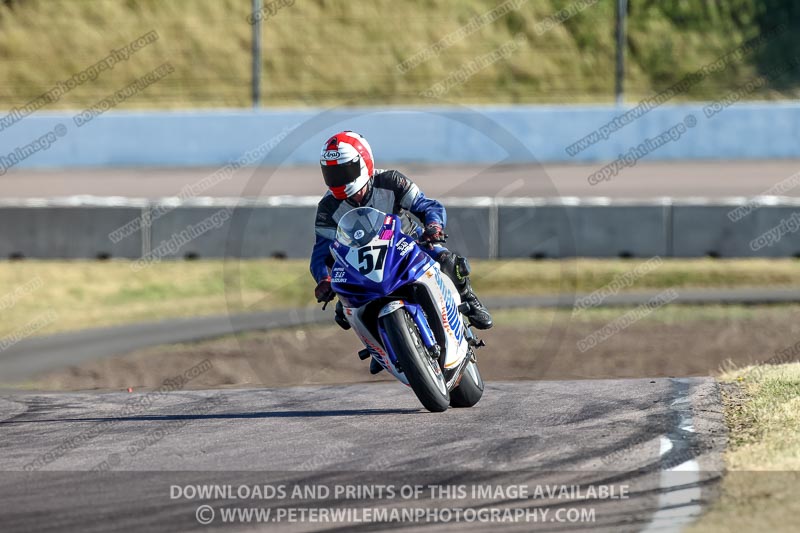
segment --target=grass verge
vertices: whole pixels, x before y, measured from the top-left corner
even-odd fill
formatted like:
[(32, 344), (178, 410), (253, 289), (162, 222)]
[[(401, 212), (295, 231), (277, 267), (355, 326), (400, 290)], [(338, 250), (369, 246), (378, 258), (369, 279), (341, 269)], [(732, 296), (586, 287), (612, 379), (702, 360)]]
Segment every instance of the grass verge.
[(691, 530), (700, 532), (747, 531), (797, 531), (800, 524), (800, 501), (797, 497), (797, 491), (800, 486), (800, 363), (753, 366), (727, 372), (721, 376), (726, 419), (730, 431), (729, 446), (725, 457), (727, 472), (721, 487), (721, 497)]
[[(0, 263), (0, 308), (4, 319), (0, 325), (0, 337), (16, 333), (40, 334), (166, 318), (255, 311), (276, 308), (315, 305), (312, 295), (314, 285), (309, 274), (306, 260), (261, 260), (163, 262), (135, 272), (127, 261), (29, 261)], [(481, 296), (550, 294), (568, 292), (588, 292), (614, 284), (624, 291), (671, 288), (711, 287), (715, 288), (800, 286), (800, 263), (793, 260), (665, 260), (641, 275), (633, 275), (645, 261), (581, 259), (564, 261), (474, 261), (474, 286)], [(53, 319), (35, 322), (46, 314)]]
[[(512, 1), (468, 0), (377, 0), (355, 3), (320, 0), (308, 2), (265, 0), (266, 16), (262, 24), (262, 103), (273, 106), (409, 103), (486, 103), (614, 101), (614, 2), (561, 0)], [(247, 22), (251, 4), (248, 0), (5, 0), (0, 3), (0, 98), (8, 107), (21, 106), (146, 32), (157, 31), (160, 39), (54, 101), (45, 108), (84, 108), (110, 95), (168, 60), (175, 72), (118, 107), (250, 107), (252, 26)], [(630, 2), (627, 31), (628, 44), (625, 89), (630, 102), (664, 90), (778, 23), (797, 20), (795, 6), (787, 1), (738, 0), (734, 2)], [(790, 31), (784, 36), (742, 55), (676, 95), (674, 101), (718, 99), (767, 69), (769, 64), (786, 65), (797, 56), (798, 46)], [(769, 79), (747, 98), (792, 97), (796, 90), (797, 74), (786, 72), (778, 79)], [(439, 83), (446, 90), (441, 99), (424, 96)], [(333, 50), (348, 68), (330, 68)], [(517, 35), (526, 37), (522, 44), (508, 48)]]

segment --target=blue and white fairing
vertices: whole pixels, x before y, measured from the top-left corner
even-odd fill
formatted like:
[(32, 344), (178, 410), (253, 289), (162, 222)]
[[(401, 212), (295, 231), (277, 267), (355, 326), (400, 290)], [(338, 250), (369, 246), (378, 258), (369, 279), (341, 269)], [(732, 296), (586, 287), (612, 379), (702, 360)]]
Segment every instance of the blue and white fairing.
[[(332, 271), (332, 287), (342, 302), (347, 320), (373, 357), (401, 382), (408, 384), (406, 377), (396, 366), (397, 358), (379, 322), (380, 318), (404, 306), (417, 325), (424, 344), (430, 349), (442, 348), (441, 360), (445, 371), (461, 369), (469, 350), (465, 327), (458, 308), (461, 302), (459, 294), (451, 280), (441, 272), (439, 265), (417, 245), (413, 237), (403, 234), (401, 230), (401, 219), (395, 215), (389, 215), (367, 207), (351, 210), (340, 219), (336, 240), (330, 248), (335, 261)], [(370, 303), (392, 295), (402, 287), (413, 283), (426, 290), (433, 308), (427, 315), (420, 304), (399, 298), (391, 298), (383, 304), (378, 314), (366, 312)], [(452, 380), (447, 383), (451, 389), (460, 374), (450, 374)], [(440, 335), (437, 340), (429, 321), (434, 321)]]
[(387, 215), (371, 208), (361, 208), (345, 214), (340, 221), (336, 239), (331, 247), (335, 262), (332, 272), (332, 287), (346, 307), (357, 308), (379, 298), (385, 297), (402, 287), (417, 280), (434, 262), (432, 258), (417, 246), (413, 238), (401, 233), (401, 219), (395, 215)]

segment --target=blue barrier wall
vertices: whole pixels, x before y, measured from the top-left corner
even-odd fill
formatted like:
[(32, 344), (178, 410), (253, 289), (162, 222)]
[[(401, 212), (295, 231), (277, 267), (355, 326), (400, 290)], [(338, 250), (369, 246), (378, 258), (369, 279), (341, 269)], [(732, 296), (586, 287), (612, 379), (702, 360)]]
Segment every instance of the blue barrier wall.
[[(788, 103), (755, 103), (734, 105), (708, 118), (702, 105), (660, 106), (574, 155), (567, 154), (566, 148), (619, 116), (625, 109), (608, 106), (528, 106), (380, 108), (323, 110), (315, 109), (294, 110), (155, 112), (108, 112), (78, 127), (73, 119), (75, 113), (33, 114), (0, 130), (0, 175), (10, 166), (33, 168), (128, 166), (219, 166), (241, 157), (247, 151), (279, 136), (286, 138), (261, 161), (265, 164), (314, 164), (324, 139), (339, 129), (353, 129), (367, 136), (381, 161), (432, 163), (505, 163), (611, 161), (647, 139), (657, 136), (692, 115), (697, 123), (674, 140), (644, 156), (651, 160), (800, 158), (800, 105)], [(49, 147), (18, 157), (23, 147), (41, 138)]]

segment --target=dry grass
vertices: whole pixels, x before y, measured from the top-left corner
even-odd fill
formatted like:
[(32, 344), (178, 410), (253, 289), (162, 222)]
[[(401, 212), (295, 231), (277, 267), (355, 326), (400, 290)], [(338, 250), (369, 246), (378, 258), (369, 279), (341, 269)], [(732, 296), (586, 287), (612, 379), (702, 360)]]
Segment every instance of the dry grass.
[(762, 365), (728, 372), (722, 376), (722, 380), (737, 384), (741, 389), (741, 396), (729, 393), (727, 402), (728, 424), (732, 429), (730, 452), (726, 465), (733, 471), (800, 471), (800, 362), (781, 365)]
[[(350, 2), (307, 0), (283, 7), (262, 22), (263, 64), (262, 101), (274, 106), (432, 102), (419, 94), (481, 56), (491, 53), (523, 33), (529, 42), (500, 60), (483, 67), (447, 93), (443, 100), (465, 103), (613, 101), (614, 48), (614, 2), (600, 1), (543, 33), (539, 24), (562, 9), (577, 3), (572, 0), (532, 0), (462, 38), (456, 38), (435, 57), (404, 73), (397, 66), (499, 4), (488, 0), (425, 0)], [(145, 32), (157, 30), (160, 40), (90, 83), (81, 86), (48, 108), (84, 108), (169, 60), (176, 72), (120, 107), (249, 107), (251, 28), (247, 21), (251, 0), (10, 0), (0, 3), (0, 98), (8, 107), (21, 105)], [(758, 33), (759, 27), (752, 14), (758, 3), (746, 0), (733, 6), (654, 2), (631, 8), (629, 30), (630, 47), (626, 85), (630, 99), (637, 100), (666, 88)], [(676, 99), (717, 99), (757, 73), (757, 58), (750, 57), (695, 86)], [(769, 88), (748, 98), (776, 97), (777, 92)]]
[(759, 532), (764, 531), (793, 532), (798, 530), (800, 507), (797, 491), (800, 486), (800, 362), (790, 364), (753, 366), (727, 372), (720, 378), (727, 383), (724, 396), (727, 422), (730, 430), (730, 445), (725, 457), (728, 471), (722, 485), (722, 497), (712, 508), (691, 530), (701, 532)]
[[(58, 318), (39, 330), (38, 334), (147, 320), (315, 305), (311, 296), (314, 285), (308, 272), (307, 262), (300, 260), (263, 260), (227, 261), (162, 262), (135, 273), (127, 261), (29, 261), (0, 263), (0, 300), (14, 305), (4, 305), (0, 336), (11, 334), (50, 310), (55, 312)], [(606, 286), (617, 277), (634, 270), (643, 261), (633, 260), (585, 260), (562, 261), (474, 261), (474, 284), (481, 295), (549, 294), (574, 291), (587, 292)], [(800, 263), (792, 260), (668, 260), (622, 290), (694, 287), (737, 287), (750, 286), (775, 287), (800, 285)], [(33, 282), (38, 287), (28, 294), (20, 294), (17, 289)]]

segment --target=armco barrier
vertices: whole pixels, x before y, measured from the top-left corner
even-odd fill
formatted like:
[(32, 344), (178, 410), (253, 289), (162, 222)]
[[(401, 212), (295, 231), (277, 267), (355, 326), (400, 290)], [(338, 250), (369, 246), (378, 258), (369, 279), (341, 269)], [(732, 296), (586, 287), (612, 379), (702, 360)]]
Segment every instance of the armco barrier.
[(594, 138), (581, 152), (569, 154), (566, 148), (594, 134), (629, 108), (612, 106), (550, 106), (400, 107), (282, 110), (244, 110), (108, 112), (79, 128), (73, 123), (74, 112), (35, 113), (0, 134), (0, 158), (8, 155), (62, 124), (67, 132), (45, 150), (37, 151), (13, 166), (21, 168), (63, 168), (141, 166), (221, 166), (240, 159), (248, 152), (261, 146), (255, 157), (246, 157), (246, 164), (280, 165), (317, 164), (320, 147), (331, 134), (343, 129), (357, 130), (368, 138), (380, 163), (421, 163), (444, 164), (614, 161), (622, 154), (693, 116), (697, 123), (676, 141), (667, 143), (643, 158), (649, 160), (710, 160), (800, 158), (796, 126), (800, 121), (800, 104), (785, 102), (777, 103), (740, 103), (708, 118), (704, 114), (705, 104), (659, 106), (614, 132)]
[[(605, 199), (565, 200), (475, 198), (448, 200), (448, 248), (474, 258), (643, 257), (800, 257), (800, 199), (762, 198), (761, 205), (736, 222), (729, 214), (738, 206), (745, 205), (746, 198), (716, 201), (612, 201)], [(28, 200), (17, 203), (7, 200), (0, 203), (0, 258), (140, 258), (163, 259), (240, 257), (244, 258), (269, 257), (308, 258), (314, 239), (313, 225), (317, 198), (197, 199), (183, 202), (171, 201), (118, 200), (113, 206), (109, 200), (84, 198), (73, 200)], [(115, 231), (143, 218), (150, 222), (138, 225), (121, 239)]]

